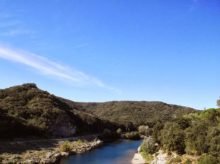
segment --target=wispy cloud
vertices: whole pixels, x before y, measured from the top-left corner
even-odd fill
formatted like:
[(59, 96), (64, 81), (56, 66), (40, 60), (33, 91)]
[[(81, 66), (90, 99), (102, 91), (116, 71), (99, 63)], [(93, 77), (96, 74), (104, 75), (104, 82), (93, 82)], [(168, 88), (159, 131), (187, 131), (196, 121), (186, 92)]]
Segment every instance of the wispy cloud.
[(0, 34), (2, 36), (12, 36), (10, 37), (21, 35), (30, 35), (34, 34), (34, 31), (29, 30), (25, 29), (18, 28), (16, 29), (12, 29), (4, 31), (3, 30)]
[(35, 32), (32, 30), (28, 29), (24, 22), (23, 22), (15, 17), (11, 15), (4, 13), (1, 12), (0, 15), (0, 36), (3, 36), (12, 37), (24, 35), (29, 36), (33, 36)]
[(114, 88), (110, 87), (105, 84), (100, 80), (92, 76), (86, 74), (80, 71), (72, 69), (64, 65), (62, 65), (49, 59), (36, 54), (14, 49), (4, 46), (0, 46), (0, 58), (10, 61), (19, 63), (27, 66), (32, 68), (36, 70), (40, 73), (49, 76), (47, 75), (63, 80), (68, 81), (76, 85), (91, 85), (108, 89), (115, 91), (116, 91)]

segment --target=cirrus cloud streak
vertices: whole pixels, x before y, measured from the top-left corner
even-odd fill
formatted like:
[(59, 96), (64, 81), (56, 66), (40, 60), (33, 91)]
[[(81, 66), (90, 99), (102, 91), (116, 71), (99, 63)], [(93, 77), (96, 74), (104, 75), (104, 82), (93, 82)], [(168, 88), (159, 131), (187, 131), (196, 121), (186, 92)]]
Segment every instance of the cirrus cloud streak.
[(86, 74), (80, 71), (72, 69), (69, 67), (58, 63), (36, 54), (24, 51), (6, 47), (7, 46), (1, 46), (0, 44), (0, 58), (13, 62), (19, 63), (32, 68), (36, 70), (40, 73), (48, 76), (52, 76), (59, 79), (63, 80), (67, 80), (72, 83), (76, 85), (90, 85), (109, 89), (112, 88), (106, 85), (100, 80), (92, 76)]

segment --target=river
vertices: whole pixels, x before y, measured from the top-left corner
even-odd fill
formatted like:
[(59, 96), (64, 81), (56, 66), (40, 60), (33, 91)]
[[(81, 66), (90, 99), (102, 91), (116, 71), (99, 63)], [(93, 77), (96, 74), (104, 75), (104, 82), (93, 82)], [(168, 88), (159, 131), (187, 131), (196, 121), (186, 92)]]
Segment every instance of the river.
[(105, 145), (101, 147), (91, 151), (83, 154), (73, 155), (61, 161), (61, 164), (127, 164), (131, 163), (132, 157), (133, 159), (134, 154), (137, 150), (138, 146), (141, 144), (141, 140), (137, 141), (123, 140), (121, 140), (116, 142), (105, 144)]

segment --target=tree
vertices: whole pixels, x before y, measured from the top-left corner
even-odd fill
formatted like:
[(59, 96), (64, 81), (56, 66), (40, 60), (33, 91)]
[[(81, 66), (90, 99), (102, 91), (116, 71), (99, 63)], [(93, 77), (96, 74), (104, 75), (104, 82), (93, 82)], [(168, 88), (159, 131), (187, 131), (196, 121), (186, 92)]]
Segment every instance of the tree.
[(154, 154), (156, 152), (156, 148), (157, 148), (155, 144), (156, 144), (154, 139), (152, 137), (149, 137), (145, 138), (141, 146), (141, 152), (144, 152), (148, 154)]
[(168, 151), (175, 151), (179, 154), (184, 154), (185, 152), (185, 142), (184, 144), (185, 139), (184, 132), (177, 123), (169, 122), (165, 124), (164, 128), (161, 132), (161, 141), (162, 143), (164, 148)]
[(218, 99), (217, 101), (217, 105), (220, 109), (220, 99)]
[(150, 130), (148, 126), (142, 125), (138, 127), (138, 132), (142, 135), (149, 136)]
[(185, 132), (186, 137), (185, 140), (186, 148), (185, 150), (187, 154), (202, 155), (200, 154), (207, 153), (208, 151), (208, 139), (207, 141), (208, 131), (207, 122), (197, 122), (197, 123), (192, 126), (193, 127), (188, 128)]
[(126, 123), (125, 127), (126, 131), (131, 131), (135, 129), (135, 128), (132, 122), (127, 122), (129, 123)]

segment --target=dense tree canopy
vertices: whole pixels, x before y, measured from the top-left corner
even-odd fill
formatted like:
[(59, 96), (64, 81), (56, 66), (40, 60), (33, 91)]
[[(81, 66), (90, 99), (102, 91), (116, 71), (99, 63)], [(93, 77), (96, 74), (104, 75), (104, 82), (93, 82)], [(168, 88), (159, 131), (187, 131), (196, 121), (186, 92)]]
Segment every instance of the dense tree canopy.
[(209, 109), (204, 111), (196, 113), (187, 114), (182, 117), (164, 124), (157, 124), (153, 129), (153, 136), (155, 140), (159, 143), (161, 148), (167, 151), (177, 152), (179, 154), (202, 155), (199, 163), (207, 163), (215, 164), (220, 163), (220, 109)]

